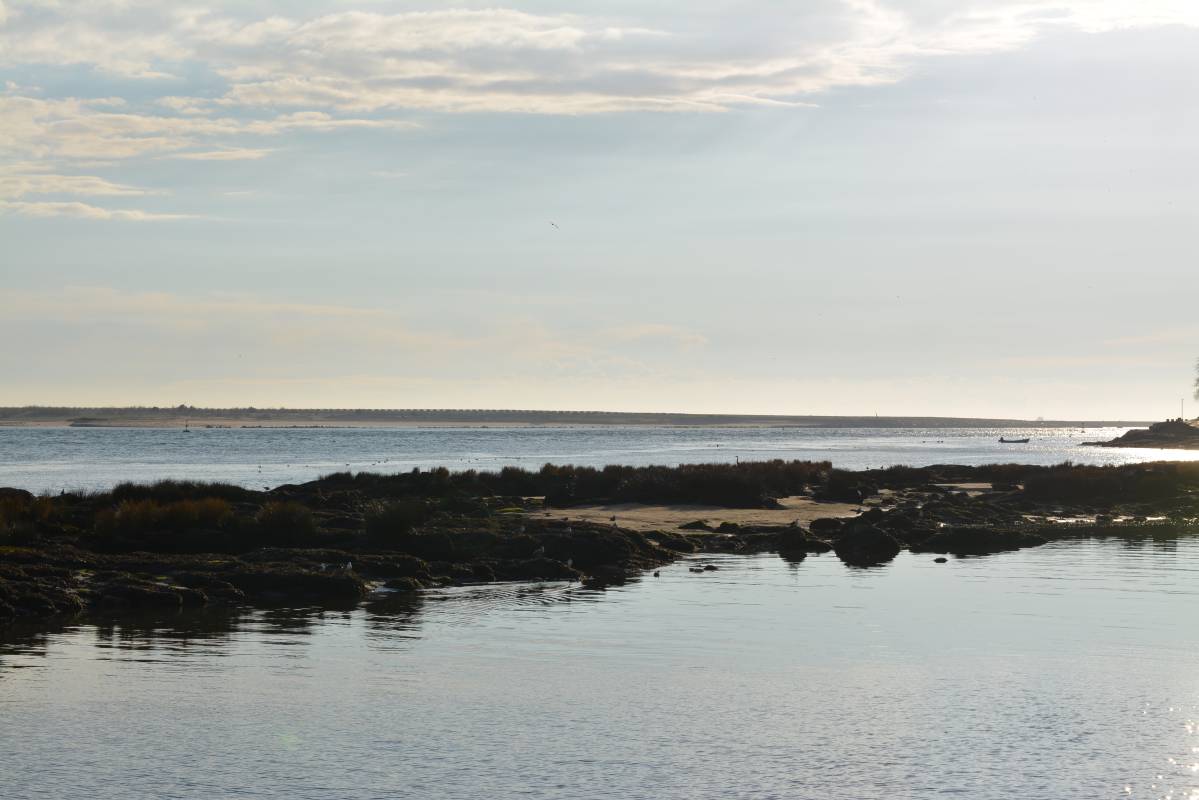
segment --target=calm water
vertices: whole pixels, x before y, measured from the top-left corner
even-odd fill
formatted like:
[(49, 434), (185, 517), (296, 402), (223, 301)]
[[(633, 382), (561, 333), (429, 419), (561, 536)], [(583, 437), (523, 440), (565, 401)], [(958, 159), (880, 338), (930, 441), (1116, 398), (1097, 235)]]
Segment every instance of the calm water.
[(0, 795), (6, 798), (581, 798), (1038, 798), (1192, 797), (1199, 792), (1199, 542), (1162, 544), (1072, 543), (940, 565), (908, 553), (880, 570), (850, 570), (826, 554), (792, 566), (774, 556), (704, 558), (721, 571), (695, 576), (681, 562), (631, 585), (599, 593), (561, 584), (458, 589), (341, 612), (286, 610), (223, 616), (213, 613), (133, 624), (81, 625), (34, 636), (0, 635)]
[[(535, 469), (548, 462), (601, 466), (607, 464), (671, 464), (772, 458), (829, 460), (843, 468), (944, 463), (975, 464), (1003, 461), (1046, 464), (1071, 460), (1081, 463), (1113, 463), (1165, 459), (1199, 458), (1198, 451), (1115, 450), (1080, 447), (1082, 441), (1110, 439), (1127, 429), (934, 429), (622, 428), (465, 429), (199, 429), (187, 434), (178, 429), (0, 428), (0, 485), (43, 491), (108, 488), (122, 480), (150, 481), (170, 477), (233, 481), (253, 488), (306, 481), (337, 470), (393, 471), (437, 467), (491, 469), (510, 464)], [(999, 445), (999, 437), (1034, 439), (1029, 445)]]

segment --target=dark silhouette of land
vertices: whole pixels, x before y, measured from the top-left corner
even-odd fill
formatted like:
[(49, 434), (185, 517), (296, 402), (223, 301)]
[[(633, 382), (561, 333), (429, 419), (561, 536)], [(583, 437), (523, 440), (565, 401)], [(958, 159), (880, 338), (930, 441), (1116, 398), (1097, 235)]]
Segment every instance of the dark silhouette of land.
[(1199, 427), (1183, 419), (1179, 418), (1153, 424), (1146, 429), (1134, 429), (1115, 439), (1104, 442), (1087, 442), (1083, 445), (1100, 447), (1174, 449), (1199, 450)]
[(28, 406), (0, 408), (0, 425), (17, 426), (136, 427), (216, 426), (241, 427), (288, 427), (495, 426), (525, 427), (542, 426), (711, 426), (839, 428), (1036, 427), (1127, 426), (1148, 424), (1142, 421), (1106, 420), (1034, 420), (909, 416), (838, 416), (705, 414), (486, 409), (296, 409), (164, 407), (58, 407)]
[[(827, 462), (776, 461), (733, 464), (596, 468), (547, 465), (537, 472), (508, 467), (497, 472), (433, 470), (386, 474), (339, 472), (311, 482), (258, 491), (228, 484), (166, 481), (151, 485), (121, 484), (106, 492), (36, 496), (24, 490), (0, 488), (0, 628), (13, 619), (172, 610), (209, 605), (281, 604), (350, 607), (384, 586), (396, 593), (412, 594), (424, 588), (496, 581), (579, 581), (596, 589), (642, 578), (652, 569), (687, 554), (710, 552), (775, 552), (792, 564), (828, 550), (852, 568), (882, 566), (902, 552), (974, 556), (1032, 547), (1057, 539), (1114, 538), (1131, 542), (1166, 541), (1199, 534), (1199, 463), (1152, 463), (1114, 467), (997, 465), (909, 467), (857, 471), (837, 470)], [(643, 531), (623, 524), (629, 504), (692, 510), (692, 521)], [(734, 521), (721, 512), (773, 508), (790, 515), (773, 523)], [(575, 509), (618, 506), (607, 519), (574, 518)], [(807, 506), (802, 523), (795, 503)]]

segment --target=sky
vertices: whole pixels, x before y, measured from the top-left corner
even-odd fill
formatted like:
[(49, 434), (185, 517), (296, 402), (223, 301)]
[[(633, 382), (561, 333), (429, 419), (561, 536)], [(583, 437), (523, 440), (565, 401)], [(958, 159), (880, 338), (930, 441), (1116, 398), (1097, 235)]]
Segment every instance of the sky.
[(642, 0), (421, 3), (369, 0), (194, 2), (180, 0), (0, 0), (0, 389), (0, 404), (532, 409), (1153, 419), (1174, 415), (1191, 392), (1199, 346), (1199, 192), (1199, 5), (1191, 0)]

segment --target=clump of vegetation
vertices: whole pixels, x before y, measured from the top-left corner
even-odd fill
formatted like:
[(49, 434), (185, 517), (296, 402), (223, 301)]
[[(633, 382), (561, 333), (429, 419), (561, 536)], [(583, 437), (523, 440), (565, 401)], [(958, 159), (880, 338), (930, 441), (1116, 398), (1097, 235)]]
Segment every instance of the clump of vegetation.
[(102, 536), (143, 536), (147, 534), (174, 533), (205, 529), (210, 530), (227, 527), (233, 520), (233, 508), (227, 500), (209, 498), (161, 503), (155, 500), (125, 500), (114, 508), (101, 511), (96, 518), (95, 531)]
[(495, 472), (466, 471), (453, 473), (443, 468), (388, 475), (343, 472), (326, 476), (319, 481), (323, 487), (358, 491), (375, 498), (413, 496), (426, 498), (507, 496), (512, 497), (545, 496), (548, 505), (565, 506), (603, 502), (694, 503), (736, 507), (771, 507), (777, 498), (803, 492), (807, 487), (825, 482), (832, 465), (827, 462), (774, 460), (765, 462), (633, 467), (616, 465), (600, 468), (547, 464), (536, 472), (511, 467)]
[(1058, 502), (1153, 502), (1176, 498), (1183, 490), (1199, 488), (1199, 463), (1162, 463), (1119, 466), (1095, 466), (1075, 465), (1068, 462), (1058, 466), (1041, 469), (1026, 476), (1024, 480), (1024, 494), (1032, 500)]
[(164, 480), (149, 484), (141, 484), (129, 482), (119, 483), (110, 493), (113, 503), (136, 500), (150, 500), (160, 503), (172, 503), (186, 500), (209, 499), (219, 499), (231, 502), (241, 502), (252, 499), (255, 493), (251, 490), (230, 483), (195, 481)]
[(292, 501), (273, 501), (267, 503), (260, 509), (255, 518), (261, 539), (265, 543), (283, 546), (302, 544), (311, 541), (317, 533), (317, 526), (312, 512), (303, 504)]
[(38, 524), (52, 522), (56, 516), (56, 508), (52, 499), (45, 496), (34, 496), (24, 492), (0, 490), (5, 492), (0, 495), (0, 536), (9, 536), (32, 531)]

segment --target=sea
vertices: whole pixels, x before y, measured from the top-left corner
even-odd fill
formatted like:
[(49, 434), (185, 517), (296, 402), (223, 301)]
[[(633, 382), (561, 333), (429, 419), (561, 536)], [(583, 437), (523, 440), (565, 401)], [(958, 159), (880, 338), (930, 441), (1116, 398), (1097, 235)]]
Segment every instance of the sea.
[[(775, 555), (699, 555), (601, 592), (566, 583), (488, 585), (384, 596), (347, 609), (288, 608), (177, 613), (0, 629), (0, 793), (6, 800), (279, 798), (317, 800), (629, 799), (802, 798), (826, 800), (1188, 798), (1199, 794), (1199, 541), (1078, 541), (942, 564), (906, 552), (880, 569), (852, 569), (829, 553), (790, 563)], [(718, 571), (690, 573), (695, 563), (712, 564)]]
[[(47, 493), (106, 490), (121, 481), (152, 481), (167, 478), (225, 481), (256, 489), (309, 481), (336, 471), (394, 472), (436, 468), (492, 470), (511, 465), (535, 470), (547, 463), (597, 466), (702, 463), (779, 459), (827, 460), (839, 468), (858, 469), (896, 465), (979, 464), (1002, 462), (1118, 464), (1154, 460), (1199, 459), (1199, 451), (1093, 448), (1082, 443), (1112, 439), (1128, 428), (930, 428), (926, 429), (726, 427), (594, 427), (478, 428), (196, 428), (190, 429), (56, 427), (52, 428), (0, 427), (0, 485)], [(1000, 444), (999, 439), (1031, 438), (1028, 444)]]
[[(493, 584), (376, 595), (352, 606), (205, 609), (0, 626), (0, 796), (6, 800), (271, 798), (281, 800), (737, 799), (820, 800), (1199, 798), (1199, 538), (1079, 540), (938, 564), (932, 555), (903, 552), (891, 563), (871, 569), (849, 568), (830, 553), (794, 561), (774, 555), (697, 554), (603, 591), (568, 583)], [(12, 429), (0, 429), (0, 484), (42, 491), (107, 488), (119, 481), (183, 477), (272, 486), (339, 470), (535, 467), (545, 464), (668, 464), (777, 458), (820, 459), (848, 468), (935, 463), (1109, 463), (1191, 457), (1194, 453), (1085, 448), (1081, 441), (1111, 438), (1123, 429), (902, 430), (605, 428), (535, 429)], [(1000, 438), (1032, 438), (1028, 445), (1000, 445)]]

